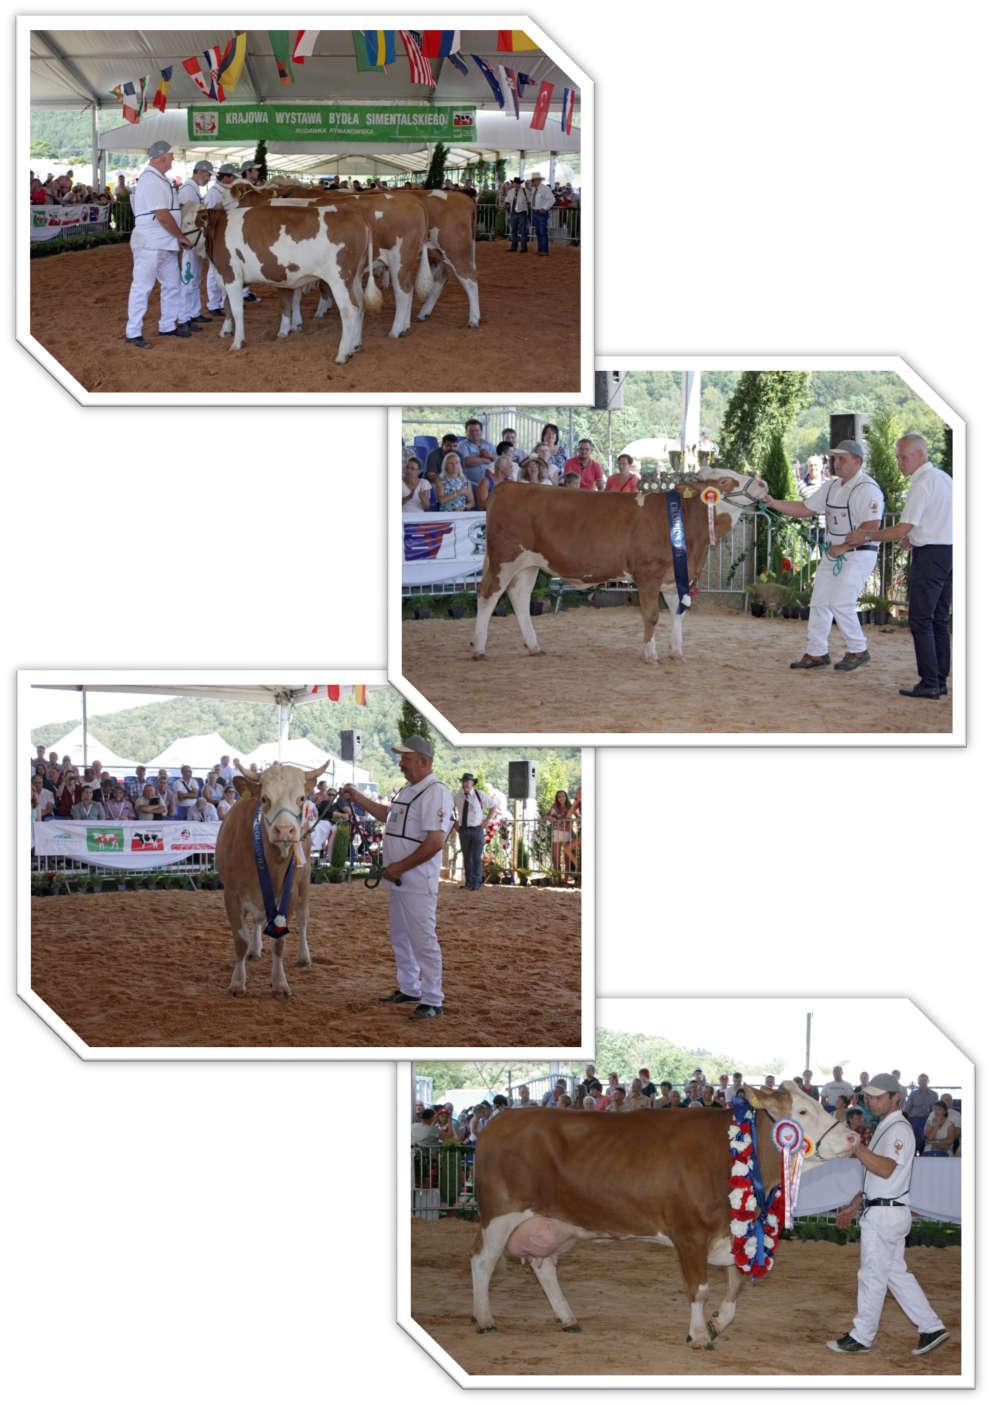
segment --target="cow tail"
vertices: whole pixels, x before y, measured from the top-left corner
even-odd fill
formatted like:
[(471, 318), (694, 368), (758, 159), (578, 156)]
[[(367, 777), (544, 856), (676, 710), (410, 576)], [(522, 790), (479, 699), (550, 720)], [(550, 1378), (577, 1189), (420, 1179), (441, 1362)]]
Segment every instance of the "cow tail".
[(371, 235), (369, 234), (367, 245), (368, 257), (367, 278), (364, 293), (364, 305), (369, 312), (376, 313), (381, 311), (383, 303), (382, 295), (374, 280), (374, 261)]
[(415, 290), (421, 301), (428, 297), (433, 287), (433, 276), (430, 266), (428, 245), (426, 241), (421, 247), (420, 263), (415, 284)]

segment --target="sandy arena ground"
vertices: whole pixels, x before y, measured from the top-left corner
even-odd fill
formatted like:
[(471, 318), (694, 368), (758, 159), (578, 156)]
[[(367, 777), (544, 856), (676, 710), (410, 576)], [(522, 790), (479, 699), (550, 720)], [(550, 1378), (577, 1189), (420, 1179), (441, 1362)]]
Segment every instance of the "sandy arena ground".
[(248, 964), (248, 996), (238, 999), (225, 993), (233, 963), (233, 946), (220, 892), (175, 890), (59, 896), (32, 900), (32, 988), (91, 1046), (320, 1046), (332, 1047), (577, 1046), (580, 1042), (580, 894), (570, 890), (487, 886), (475, 894), (442, 882), (437, 925), (445, 960), (445, 1012), (441, 1021), (408, 1022), (409, 1007), (380, 1005), (376, 997), (395, 988), (395, 969), (387, 933), (387, 897), (384, 887), (370, 891), (357, 881), (342, 885), (321, 884), (311, 888), (309, 938), (313, 967), (295, 967), (295, 926), (291, 923), (286, 966), (293, 997), (276, 999), (269, 992), (269, 940), (265, 939), (263, 960)]
[[(363, 350), (344, 367), (334, 363), (341, 328), (336, 311), (314, 323), (315, 293), (303, 297), (304, 330), (280, 341), (276, 336), (279, 320), (278, 294), (275, 289), (258, 288), (263, 304), (245, 306), (246, 347), (231, 354), (229, 340), (218, 339), (219, 322), (190, 339), (157, 337), (158, 297), (153, 293), (144, 330), (153, 348), (145, 352), (128, 347), (123, 338), (132, 263), (129, 246), (124, 244), (36, 259), (31, 263), (32, 334), (87, 390), (97, 392), (370, 392), (423, 394), (577, 392), (580, 387), (580, 249), (555, 247), (550, 258), (509, 256), (503, 241), (476, 245), (482, 322), (478, 330), (467, 327), (467, 301), (459, 284), (451, 277), (431, 317), (400, 340), (388, 338), (393, 312), (391, 295), (381, 316), (366, 316)], [(527, 321), (525, 356), (519, 353), (519, 309), (539, 305), (541, 316)]]
[[(694, 605), (684, 626), (684, 664), (667, 658), (671, 619), (663, 610), (656, 631), (660, 666), (642, 662), (642, 620), (637, 606), (571, 608), (533, 620), (544, 656), (527, 655), (514, 615), (491, 619), (485, 661), (471, 660), (474, 619), (403, 622), (403, 674), (457, 728), (465, 732), (638, 732), (936, 733), (952, 731), (951, 702), (900, 698), (898, 689), (918, 681), (911, 637), (907, 627), (864, 626), (872, 662), (848, 675), (825, 669), (800, 673), (787, 667), (805, 651), (805, 623), (777, 618), (762, 618), (707, 602)], [(831, 654), (834, 663), (842, 657), (843, 645), (833, 630)], [(562, 700), (558, 710), (546, 707), (551, 696)]]
[[(921, 1359), (910, 1356), (918, 1335), (889, 1295), (872, 1352), (852, 1359), (829, 1351), (824, 1342), (849, 1330), (855, 1301), (859, 1246), (797, 1241), (782, 1243), (772, 1272), (764, 1281), (743, 1285), (735, 1323), (711, 1350), (692, 1350), (686, 1343), (689, 1309), (674, 1251), (652, 1245), (605, 1241), (577, 1246), (560, 1261), (559, 1276), (562, 1289), (582, 1327), (581, 1333), (562, 1333), (532, 1270), (510, 1260), (492, 1276), (492, 1307), (498, 1331), (479, 1335), (471, 1322), (471, 1288), (468, 1258), (478, 1226), (455, 1218), (432, 1222), (412, 1220), (412, 1316), (468, 1373), (481, 1375), (640, 1374), (701, 1378), (725, 1375), (907, 1376), (939, 1379), (960, 1373), (960, 1249), (909, 1248), (905, 1260), (952, 1334), (950, 1342)], [(717, 1307), (726, 1277), (722, 1269), (714, 1271), (712, 1290)]]

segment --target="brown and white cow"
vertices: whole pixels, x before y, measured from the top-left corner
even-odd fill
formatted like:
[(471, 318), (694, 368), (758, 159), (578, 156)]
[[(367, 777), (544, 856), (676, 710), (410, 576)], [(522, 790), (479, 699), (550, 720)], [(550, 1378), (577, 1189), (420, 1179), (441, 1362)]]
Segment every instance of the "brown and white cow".
[[(235, 963), (228, 991), (235, 995), (247, 994), (246, 959), (262, 957), (262, 932), (267, 921), (265, 904), (254, 854), (252, 829), (260, 807), (263, 851), (276, 904), (280, 899), (291, 859), (296, 863), (286, 917), (288, 921), (295, 914), (298, 927), (298, 966), (311, 966), (307, 935), (310, 855), (311, 841), (304, 825), (304, 800), (326, 764), (306, 773), (298, 767), (274, 764), (261, 773), (245, 773), (246, 790), (224, 818), (218, 835), (215, 858), (217, 870), (223, 885), (226, 913), (233, 934)], [(272, 963), (270, 988), (275, 995), (290, 996), (283, 960), (285, 934), (271, 937)]]
[[(382, 308), (382, 296), (373, 278), (376, 266), (383, 268), (394, 291), (395, 315), (389, 335), (396, 339), (410, 332), (414, 290), (422, 300), (431, 293), (433, 285), (427, 246), (427, 222), (423, 207), (411, 192), (341, 192), (333, 192), (333, 202), (342, 207), (350, 200), (365, 220), (370, 239), (364, 295), (365, 308), (374, 313)], [(225, 195), (228, 208), (266, 204), (281, 208), (286, 205), (328, 204), (328, 194), (305, 184), (255, 188), (245, 183), (235, 183)], [(283, 314), (278, 336), (302, 329), (300, 302), (303, 287), (294, 289), (290, 308), (283, 299)], [(314, 317), (321, 318), (330, 306), (330, 291), (321, 284), (321, 297)]]
[[(622, 1116), (540, 1109), (494, 1117), (479, 1135), (476, 1151), (476, 1180), (481, 1226), (471, 1259), (474, 1320), (480, 1332), (494, 1330), (489, 1291), (491, 1273), (504, 1251), (529, 1263), (564, 1330), (581, 1329), (558, 1283), (556, 1267), (559, 1256), (582, 1239), (637, 1239), (675, 1248), (690, 1302), (689, 1344), (698, 1349), (731, 1325), (743, 1276), (734, 1263), (731, 1248), (729, 1191), (731, 1111), (718, 1108), (699, 1109), (638, 1111)], [(858, 1137), (789, 1080), (779, 1090), (745, 1088), (750, 1105), (761, 1109), (756, 1116), (757, 1148), (762, 1179), (767, 1194), (780, 1182), (779, 1156), (770, 1139), (773, 1122), (785, 1116), (796, 1120), (815, 1150), (804, 1166), (850, 1155)], [(717, 1314), (706, 1324), (709, 1266), (727, 1268), (726, 1294)]]
[[(535, 655), (542, 653), (529, 613), (530, 596), (540, 570), (545, 570), (572, 584), (589, 587), (620, 578), (631, 578), (638, 589), (643, 625), (642, 658), (647, 662), (658, 662), (654, 634), (660, 611), (659, 594), (663, 594), (672, 616), (671, 656), (682, 659), (682, 627), (665, 493), (653, 492), (630, 494), (553, 489), (541, 484), (502, 483), (493, 491), (487, 511), (485, 564), (478, 592), (473, 654), (484, 659), (489, 621), (502, 593), (508, 592), (527, 651)], [(769, 492), (763, 480), (726, 469), (716, 469), (679, 488), (686, 541), (688, 580), (698, 577), (709, 549), (708, 512), (700, 491), (709, 484), (722, 494), (715, 511), (716, 540), (728, 534), (741, 512), (751, 510)]]
[(419, 199), (426, 213), (434, 285), (418, 313), (418, 320), (424, 320), (430, 316), (446, 284), (449, 269), (455, 274), (465, 293), (468, 303), (468, 325), (473, 328), (480, 325), (479, 283), (476, 262), (476, 206), (471, 197), (460, 192), (414, 188), (406, 193)]
[(254, 206), (207, 209), (192, 202), (182, 208), (181, 227), (186, 235), (202, 235), (206, 253), (224, 287), (234, 328), (233, 352), (244, 346), (243, 285), (265, 283), (287, 291), (319, 280), (328, 286), (341, 315), (341, 336), (336, 362), (345, 364), (361, 344), (363, 314), (361, 279), (370, 245), (366, 223), (350, 201), (346, 207), (330, 201), (320, 204), (285, 202), (281, 205), (266, 200)]

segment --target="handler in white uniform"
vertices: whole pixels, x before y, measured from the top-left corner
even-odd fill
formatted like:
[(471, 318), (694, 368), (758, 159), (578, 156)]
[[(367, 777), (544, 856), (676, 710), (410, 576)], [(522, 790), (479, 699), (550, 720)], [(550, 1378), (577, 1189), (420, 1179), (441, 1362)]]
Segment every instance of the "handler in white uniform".
[(188, 244), (177, 223), (178, 205), (177, 193), (167, 174), (173, 162), (172, 148), (166, 141), (156, 141), (148, 150), (149, 164), (137, 179), (132, 199), (134, 226), (130, 239), (133, 267), (125, 338), (129, 344), (146, 350), (150, 345), (143, 336), (143, 323), (150, 295), (157, 281), (162, 289), (158, 335), (185, 337), (192, 335), (188, 328), (177, 325), (180, 313), (179, 248)]
[(829, 631), (834, 619), (845, 643), (845, 656), (833, 666), (836, 671), (851, 671), (870, 661), (867, 641), (857, 617), (857, 606), (862, 589), (877, 564), (877, 551), (870, 546), (844, 546), (847, 536), (858, 528), (875, 529), (883, 518), (885, 500), (879, 485), (863, 470), (864, 450), (859, 441), (845, 440), (830, 450), (834, 476), (801, 503), (765, 498), (766, 504), (784, 515), (797, 518), (814, 518), (825, 515), (827, 547), (817, 567), (811, 600), (806, 650), (801, 659), (790, 664), (792, 669), (811, 669), (829, 666)]
[(411, 1019), (435, 1019), (441, 1015), (444, 996), (442, 988), (442, 955), (436, 932), (436, 914), (442, 847), (452, 823), (454, 797), (432, 772), (433, 748), (429, 740), (415, 734), (392, 749), (400, 756), (399, 765), (408, 783), (388, 806), (364, 795), (351, 785), (344, 786), (340, 795), (360, 804), (385, 825), (383, 844), (383, 880), (389, 883), (390, 936), (396, 960), (398, 988), (381, 1001), (393, 1004), (416, 1003)]
[(915, 1149), (915, 1132), (901, 1111), (902, 1088), (892, 1074), (880, 1074), (862, 1089), (871, 1113), (880, 1119), (868, 1148), (858, 1141), (852, 1154), (865, 1166), (864, 1189), (837, 1213), (836, 1224), (842, 1228), (850, 1224), (860, 1209), (860, 1260), (857, 1312), (850, 1333), (826, 1344), (831, 1350), (849, 1354), (868, 1352), (876, 1336), (886, 1295), (889, 1290), (921, 1335), (912, 1355), (924, 1355), (949, 1339), (949, 1334), (929, 1303), (916, 1278), (908, 1270), (904, 1259), (905, 1238), (911, 1223), (909, 1192)]
[[(202, 261), (199, 250), (201, 245), (197, 239), (195, 247), (187, 247), (182, 251), (180, 262), (181, 306), (180, 322), (197, 331), (200, 323), (214, 320), (208, 315), (204, 317), (201, 312), (201, 275)], [(212, 163), (202, 159), (195, 164), (192, 174), (181, 186), (178, 193), (178, 203), (180, 210), (188, 203), (201, 204), (204, 199), (204, 191), (213, 173)]]
[[(238, 173), (236, 167), (231, 164), (222, 164), (217, 171), (215, 182), (206, 192), (203, 202), (206, 209), (223, 207), (225, 189), (229, 189)], [(207, 310), (211, 313), (218, 314), (223, 312), (225, 301), (225, 289), (212, 264), (208, 262), (207, 281)]]

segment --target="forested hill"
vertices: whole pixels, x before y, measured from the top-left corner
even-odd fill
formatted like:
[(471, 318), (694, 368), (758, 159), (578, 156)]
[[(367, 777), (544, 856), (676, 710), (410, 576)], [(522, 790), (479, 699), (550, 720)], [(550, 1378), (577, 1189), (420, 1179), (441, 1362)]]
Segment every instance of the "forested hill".
[[(145, 763), (182, 736), (219, 732), (241, 755), (278, 738), (276, 707), (267, 704), (182, 697), (101, 716), (95, 711), (88, 716), (89, 732), (119, 756)], [(289, 735), (309, 738), (315, 745), (340, 755), (340, 730), (359, 730), (364, 740), (361, 763), (384, 791), (402, 782), (391, 747), (398, 739), (399, 695), (389, 687), (370, 687), (367, 706), (357, 704), (349, 697), (339, 702), (322, 701), (305, 704), (295, 710)], [(454, 748), (435, 734), (436, 772), (447, 782), (468, 770), (489, 785), (505, 790), (509, 760), (531, 758), (537, 761), (541, 800), (547, 789), (565, 788), (572, 794), (580, 781), (580, 751), (575, 748)], [(78, 714), (63, 721), (33, 730), (31, 743), (51, 746), (80, 722)]]
[[(91, 116), (89, 110), (43, 109), (38, 108), (31, 111), (30, 148), (32, 164), (36, 170), (44, 168), (44, 161), (89, 163), (91, 156)], [(123, 166), (142, 166), (147, 159), (144, 150), (132, 152), (113, 152), (110, 160), (114, 169)], [(101, 110), (97, 118), (100, 131), (121, 125), (120, 109), (115, 106)], [(41, 169), (42, 180), (47, 174), (47, 169)]]
[[(796, 453), (804, 460), (811, 454), (823, 453), (829, 447), (829, 416), (833, 413), (878, 413), (887, 409), (897, 415), (900, 430), (922, 432), (937, 449), (942, 439), (942, 421), (896, 373), (852, 370), (811, 373), (812, 403), (798, 415), (784, 443), (789, 457)], [(638, 438), (679, 437), (682, 408), (681, 372), (631, 372), (624, 382), (624, 409), (612, 412), (612, 434), (614, 454)], [(701, 401), (701, 426), (718, 444), (726, 409), (741, 372), (709, 370), (702, 372)], [(589, 436), (604, 459), (608, 438), (608, 413), (588, 408), (541, 407), (528, 412), (558, 424), (564, 434), (571, 414), (575, 438)], [(459, 428), (470, 415), (482, 415), (483, 408), (456, 407), (445, 409), (434, 407), (404, 410), (404, 437), (408, 443), (417, 433), (441, 434), (436, 421), (449, 418), (452, 428)], [(497, 434), (502, 425), (490, 419), (490, 426)]]

